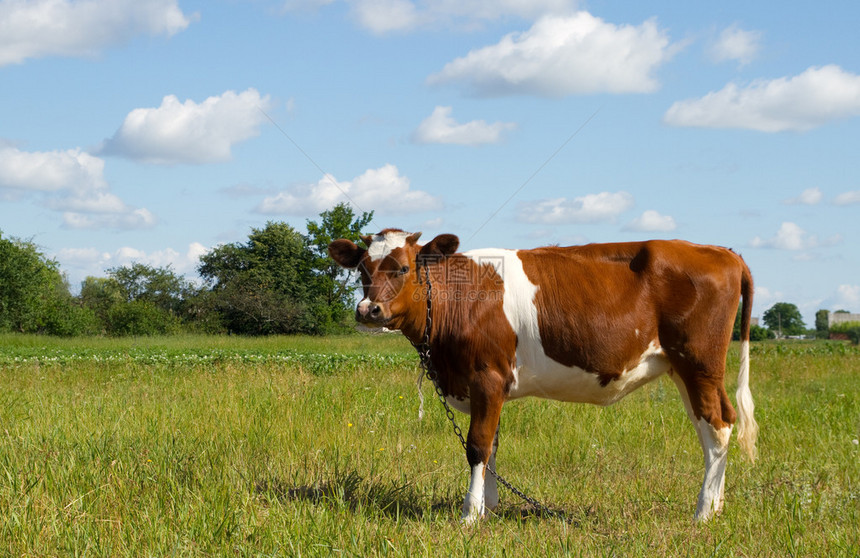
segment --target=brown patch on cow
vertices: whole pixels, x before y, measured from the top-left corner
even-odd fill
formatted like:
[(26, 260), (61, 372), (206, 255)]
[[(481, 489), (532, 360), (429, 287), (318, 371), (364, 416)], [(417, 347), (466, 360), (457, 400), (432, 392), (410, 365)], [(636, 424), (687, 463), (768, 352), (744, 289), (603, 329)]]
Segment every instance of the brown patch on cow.
[[(516, 337), (502, 310), (504, 282), (491, 265), (481, 265), (459, 254), (451, 254), (459, 240), (453, 235), (441, 235), (427, 244), (429, 251), (416, 244), (417, 235), (413, 235), (404, 247), (395, 249), (387, 257), (375, 262), (364, 256), (358, 267), (364, 284), (364, 296), (372, 301), (384, 303), (389, 316), (388, 327), (399, 330), (414, 343), (422, 342), (427, 318), (427, 292), (424, 283), (424, 266), (429, 271), (432, 288), (432, 328), (430, 334), (431, 358), (438, 375), (439, 384), (445, 394), (460, 398), (469, 397), (473, 391), (494, 390), (500, 385), (505, 396), (512, 381), (516, 346)], [(404, 232), (398, 229), (385, 229), (380, 235), (390, 232)], [(422, 256), (419, 263), (419, 252), (430, 252)]]
[[(496, 392), (501, 387), (501, 397), (504, 398), (513, 379), (513, 369), (515, 362), (516, 337), (503, 311), (504, 282), (491, 265), (481, 265), (461, 255), (454, 255), (428, 264), (432, 286), (432, 328), (430, 338), (432, 361), (438, 372), (440, 385), (445, 393), (456, 396), (471, 396), (475, 390)], [(419, 308), (426, 314), (426, 296), (421, 296)], [(473, 416), (477, 402), (472, 400)]]
[(559, 248), (543, 248), (518, 252), (527, 276), (538, 288), (535, 298), (539, 329), (544, 350), (547, 356), (568, 367), (575, 366), (598, 375), (600, 382), (604, 386), (638, 364), (641, 356), (657, 335), (657, 321), (646, 270), (649, 257), (644, 242)]

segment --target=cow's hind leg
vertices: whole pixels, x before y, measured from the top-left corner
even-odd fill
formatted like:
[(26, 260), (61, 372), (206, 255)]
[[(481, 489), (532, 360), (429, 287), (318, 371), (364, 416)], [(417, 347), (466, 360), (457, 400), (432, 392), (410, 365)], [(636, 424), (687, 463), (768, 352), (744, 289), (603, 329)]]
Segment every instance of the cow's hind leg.
[(676, 384), (684, 402), (688, 415), (696, 430), (703, 452), (705, 471), (702, 487), (699, 494), (695, 519), (701, 521), (706, 521), (722, 510), (724, 499), (724, 490), (729, 441), (736, 414), (729, 401), (722, 382), (716, 383), (705, 381), (700, 377), (673, 373), (672, 377)]
[[(493, 511), (497, 508), (499, 501), (499, 496), (497, 478), (491, 474), (485, 475), (484, 500), (485, 507), (489, 510)], [(492, 450), (488, 463), (488, 467), (494, 471), (496, 470), (496, 457), (499, 441), (499, 427), (497, 427), (493, 443)]]

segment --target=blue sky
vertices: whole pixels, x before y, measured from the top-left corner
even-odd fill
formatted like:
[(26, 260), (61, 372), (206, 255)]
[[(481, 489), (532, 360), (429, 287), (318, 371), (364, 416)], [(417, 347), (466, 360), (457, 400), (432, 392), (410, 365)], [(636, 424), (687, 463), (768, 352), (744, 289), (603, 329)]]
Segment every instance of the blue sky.
[(104, 276), (106, 268), (138, 262), (173, 268), (194, 278), (198, 255), (222, 243), (245, 241), (252, 227), (283, 220), (304, 231), (305, 222), (341, 200), (376, 213), (370, 232), (391, 226), (423, 231), (426, 239), (442, 232), (459, 234), (462, 249), (673, 238), (732, 247), (746, 258), (756, 280), (755, 316), (777, 301), (797, 303), (811, 327), (817, 308), (860, 310), (860, 38), (860, 3), (782, 3), (577, 2), (566, 0), (232, 0), (201, 2), (174, 0), (0, 0), (0, 231), (34, 241), (59, 262), (75, 290), (87, 275)]

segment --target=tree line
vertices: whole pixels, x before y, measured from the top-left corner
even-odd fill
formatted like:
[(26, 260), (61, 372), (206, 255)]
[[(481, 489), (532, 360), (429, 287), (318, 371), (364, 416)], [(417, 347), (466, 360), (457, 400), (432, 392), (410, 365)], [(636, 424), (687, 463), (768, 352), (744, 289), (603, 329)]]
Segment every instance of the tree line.
[[(828, 317), (831, 311), (824, 309), (816, 311), (815, 328), (807, 328), (800, 311), (796, 305), (788, 302), (777, 302), (764, 312), (761, 321), (765, 326), (751, 325), (750, 337), (753, 341), (778, 338), (796, 338), (800, 337), (809, 338), (828, 339), (835, 333), (842, 338), (850, 339), (854, 344), (860, 343), (860, 322), (845, 322), (831, 326)], [(740, 336), (741, 311), (739, 307), (736, 317), (733, 333), (733, 339), (738, 340)], [(849, 313), (845, 310), (838, 310), (834, 313)]]
[[(362, 230), (372, 221), (373, 211), (356, 215), (350, 206), (342, 203), (320, 214), (318, 220), (307, 220), (304, 234), (284, 222), (269, 222), (261, 229), (252, 229), (247, 241), (220, 245), (201, 257), (197, 269), (201, 282), (193, 283), (169, 267), (157, 267), (138, 263), (106, 269), (107, 277), (86, 277), (77, 296), (73, 294), (56, 261), (46, 257), (32, 241), (0, 237), (0, 332), (42, 333), (65, 336), (99, 334), (119, 336), (168, 334), (184, 332), (256, 335), (279, 334), (323, 334), (351, 330), (355, 285), (355, 274), (341, 269), (326, 253), (330, 241), (346, 237), (358, 243)], [(763, 313), (761, 326), (751, 326), (752, 340), (804, 335), (825, 338), (832, 333), (841, 333), (856, 343), (860, 342), (860, 323), (843, 324), (830, 330), (826, 309), (817, 311), (815, 329), (807, 329), (797, 305), (780, 301)], [(735, 322), (734, 339), (740, 338), (740, 309)]]
[(327, 256), (327, 245), (336, 238), (348, 238), (357, 242), (362, 230), (371, 222), (373, 211), (356, 215), (348, 205), (340, 204), (320, 214), (319, 220), (308, 220), (304, 234), (284, 222), (269, 222), (261, 229), (252, 229), (247, 241), (220, 245), (201, 257), (197, 269), (201, 282), (193, 283), (169, 267), (158, 267), (137, 263), (107, 269), (107, 277), (86, 277), (77, 296), (72, 294), (68, 282), (55, 260), (46, 257), (32, 241), (4, 237), (0, 230), (0, 332), (40, 333), (66, 336), (96, 334), (117, 335), (150, 335), (189, 332), (255, 335), (278, 334), (325, 334), (351, 328), (355, 279), (352, 273), (342, 270)]

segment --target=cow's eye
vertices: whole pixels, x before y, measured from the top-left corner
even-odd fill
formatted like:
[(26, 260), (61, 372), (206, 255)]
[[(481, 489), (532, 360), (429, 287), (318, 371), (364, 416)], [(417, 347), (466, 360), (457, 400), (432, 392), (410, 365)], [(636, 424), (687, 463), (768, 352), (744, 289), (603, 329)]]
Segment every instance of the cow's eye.
[(406, 275), (409, 271), (410, 270), (409, 266), (403, 266), (399, 271), (399, 275)]

